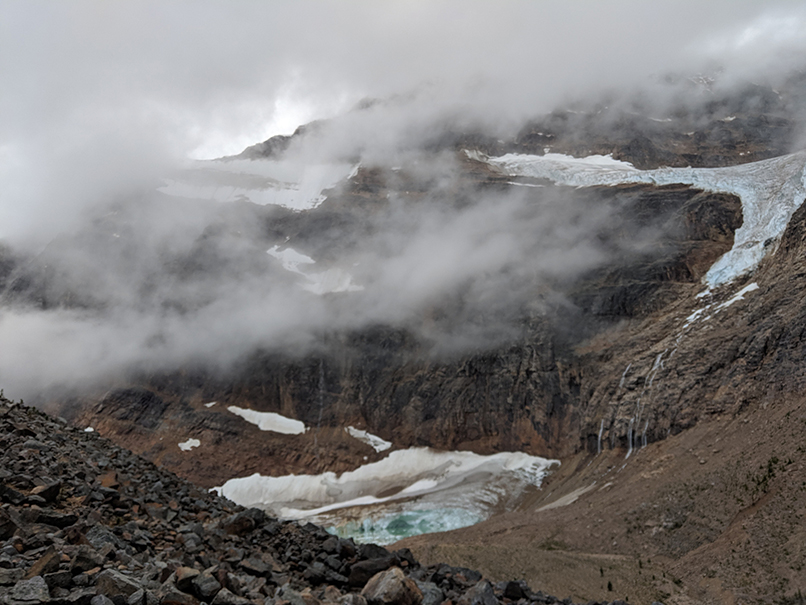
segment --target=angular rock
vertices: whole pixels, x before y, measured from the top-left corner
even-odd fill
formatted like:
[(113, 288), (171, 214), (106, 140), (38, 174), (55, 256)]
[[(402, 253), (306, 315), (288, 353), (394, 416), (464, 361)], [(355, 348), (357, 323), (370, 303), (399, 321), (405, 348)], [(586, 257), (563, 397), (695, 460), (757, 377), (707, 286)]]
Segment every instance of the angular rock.
[(338, 603), (343, 594), (336, 587), (332, 586), (327, 586), (322, 590), (321, 597), (321, 601), (327, 603)]
[(358, 555), (360, 559), (376, 559), (388, 557), (392, 554), (388, 550), (381, 546), (370, 543), (360, 544), (358, 548)]
[(9, 486), (0, 484), (0, 499), (15, 505), (21, 504), (25, 502), (26, 498), (23, 494)]
[(370, 605), (421, 605), (423, 598), (423, 594), (412, 579), (407, 578), (400, 568), (394, 567), (377, 574), (368, 581), (361, 594)]
[(519, 599), (528, 597), (529, 593), (531, 592), (525, 582), (508, 581), (503, 588), (503, 596), (508, 599), (517, 601)]
[(37, 486), (31, 491), (31, 495), (35, 495), (43, 498), (48, 504), (57, 501), (62, 487), (62, 482), (54, 482), (41, 486)]
[(460, 596), (456, 605), (498, 605), (498, 601), (495, 595), (491, 584), (487, 581), (480, 581)]
[(340, 598), (338, 602), (341, 605), (367, 605), (367, 602), (365, 598), (359, 594), (352, 593), (348, 593)]
[(94, 588), (75, 588), (65, 597), (59, 599), (60, 603), (67, 605), (90, 605), (92, 599), (96, 596)]
[(181, 591), (190, 594), (194, 592), (193, 585), (193, 580), (202, 573), (195, 569), (187, 567), (178, 567), (175, 572), (175, 576), (174, 585)]
[(49, 509), (44, 509), (40, 511), (37, 520), (38, 522), (53, 526), (62, 529), (66, 528), (74, 524), (78, 521), (78, 517), (74, 514), (68, 514), (58, 513)]
[(257, 527), (266, 522), (266, 516), (263, 510), (255, 508), (251, 508), (231, 516), (222, 522), (221, 527), (227, 534), (243, 535), (253, 530)]
[(55, 588), (70, 588), (72, 584), (72, 574), (66, 570), (63, 570), (43, 575), (46, 582), (51, 590)]
[(18, 528), (17, 525), (8, 513), (4, 510), (0, 508), (0, 540), (6, 540), (12, 536)]
[(151, 604), (158, 605), (159, 601), (155, 595), (149, 593), (144, 588), (140, 588), (129, 596), (126, 602), (126, 605), (153, 605)]
[(112, 569), (106, 569), (99, 574), (96, 583), (96, 587), (98, 594), (112, 596), (123, 595), (128, 597), (142, 587), (132, 578)]
[(441, 589), (437, 585), (432, 582), (427, 582), (415, 581), (423, 596), (422, 605), (440, 605), (444, 600), (444, 595)]
[(255, 556), (250, 556), (240, 562), (240, 567), (249, 574), (260, 577), (271, 578), (271, 568), (269, 564), (265, 562), (260, 558)]
[(47, 603), (50, 599), (50, 595), (48, 587), (44, 579), (40, 576), (36, 576), (30, 579), (21, 581), (16, 584), (10, 592), (8, 600), (9, 605), (36, 605), (42, 603)]
[(90, 602), (90, 605), (115, 605), (114, 601), (113, 601), (107, 596), (103, 594), (100, 594), (93, 597)]
[(199, 605), (199, 601), (194, 596), (180, 591), (174, 588), (168, 588), (163, 594), (160, 600), (160, 605)]
[(97, 551), (91, 547), (86, 545), (81, 545), (73, 559), (70, 566), (70, 571), (75, 575), (91, 570), (104, 564), (104, 557), (100, 555)]
[(212, 600), (211, 605), (252, 605), (252, 602), (245, 598), (237, 596), (225, 588), (222, 588), (216, 595), (214, 599)]
[(0, 568), (0, 586), (10, 586), (15, 584), (19, 581), (23, 579), (23, 569), (10, 569)]
[(222, 587), (221, 585), (211, 573), (206, 571), (193, 578), (192, 582), (194, 594), (202, 600), (207, 601), (211, 600), (218, 592)]
[(124, 545), (114, 534), (102, 525), (99, 524), (92, 527), (86, 534), (86, 539), (95, 549), (100, 551), (105, 545), (111, 545), (115, 549), (121, 549)]
[(392, 555), (388, 555), (384, 557), (360, 561), (352, 565), (350, 570), (349, 581), (350, 586), (358, 587), (363, 586), (375, 575), (380, 572), (388, 569), (397, 563), (397, 559)]
[(29, 569), (25, 576), (25, 579), (30, 579), (36, 576), (42, 576), (58, 571), (61, 557), (60, 555), (52, 545), (46, 551)]

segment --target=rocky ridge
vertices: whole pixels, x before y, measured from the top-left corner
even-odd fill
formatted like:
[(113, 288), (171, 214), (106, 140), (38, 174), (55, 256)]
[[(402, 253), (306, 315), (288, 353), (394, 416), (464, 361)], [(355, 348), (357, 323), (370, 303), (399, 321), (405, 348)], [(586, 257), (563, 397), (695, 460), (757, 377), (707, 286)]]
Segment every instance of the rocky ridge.
[(0, 600), (7, 605), (65, 604), (120, 605), (196, 605), (203, 602), (218, 605), (318, 605), (325, 602), (346, 605), (436, 605), (442, 603), (469, 605), (572, 603), (531, 590), (523, 581), (492, 584), (475, 571), (446, 565), (421, 566), (407, 549), (390, 552), (378, 546), (338, 538), (313, 525), (272, 519), (258, 509), (245, 509), (195, 486), (93, 433), (73, 428), (30, 407), (0, 397), (0, 441), (3, 451), (0, 472)]

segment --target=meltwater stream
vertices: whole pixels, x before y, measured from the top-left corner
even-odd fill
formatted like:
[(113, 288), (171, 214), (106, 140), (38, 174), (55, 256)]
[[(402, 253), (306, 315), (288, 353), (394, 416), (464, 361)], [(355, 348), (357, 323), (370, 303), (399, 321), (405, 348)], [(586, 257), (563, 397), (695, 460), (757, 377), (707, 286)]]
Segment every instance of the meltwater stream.
[(445, 452), (421, 447), (392, 452), (383, 459), (338, 476), (332, 472), (315, 475), (265, 477), (258, 474), (229, 480), (217, 491), (240, 505), (262, 508), (279, 517), (289, 519), (305, 519), (328, 528), (331, 532), (363, 542), (386, 544), (409, 536), (469, 526), (489, 518), (493, 513), (511, 509), (529, 492), (538, 488), (551, 467), (560, 462), (516, 452), (507, 452), (484, 456), (468, 452)]

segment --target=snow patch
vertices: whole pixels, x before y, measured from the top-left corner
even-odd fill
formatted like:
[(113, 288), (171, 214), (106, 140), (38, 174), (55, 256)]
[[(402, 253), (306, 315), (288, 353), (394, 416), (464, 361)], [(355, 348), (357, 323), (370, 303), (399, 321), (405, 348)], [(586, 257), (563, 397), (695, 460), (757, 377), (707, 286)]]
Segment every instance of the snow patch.
[(94, 428), (92, 427), (86, 427), (83, 431), (87, 433), (94, 432)]
[(286, 434), (301, 434), (306, 431), (306, 427), (303, 422), (285, 417), (279, 414), (271, 412), (259, 412), (254, 410), (241, 408), (236, 406), (228, 406), (227, 410), (234, 414), (255, 425), (262, 431), (268, 431)]
[(748, 293), (759, 289), (758, 284), (754, 282), (748, 285), (743, 288), (736, 294), (731, 298), (725, 302), (717, 306), (716, 310), (718, 311), (728, 307), (741, 300), (744, 300), (744, 295)]
[(357, 173), (359, 165), (348, 163), (311, 164), (289, 160), (218, 160), (193, 162), (188, 169), (173, 179), (167, 179), (159, 191), (170, 196), (223, 202), (246, 201), (260, 205), (276, 205), (299, 211), (313, 209), (325, 200), (324, 191), (347, 179), (353, 178)]
[(200, 446), (201, 444), (200, 440), (191, 438), (184, 442), (178, 444), (178, 447), (183, 451), (190, 451), (192, 448)]
[(371, 434), (366, 431), (358, 429), (352, 426), (349, 426), (344, 430), (354, 438), (372, 447), (377, 452), (385, 451), (391, 448), (393, 444), (375, 435)]
[(214, 401), (212, 402), (210, 402), (203, 405), (205, 406), (203, 407), (210, 408), (216, 405), (216, 403), (218, 402)]
[(313, 259), (289, 247), (280, 250), (279, 244), (266, 251), (269, 255), (281, 261), (283, 267), (287, 270), (307, 277), (307, 275), (299, 269), (299, 265), (304, 264), (316, 264)]
[(544, 188), (545, 186), (541, 184), (523, 183), (511, 181), (506, 183), (509, 185), (525, 187), (538, 188)]
[(315, 265), (315, 260), (289, 247), (285, 247), (281, 250), (279, 245), (275, 245), (266, 252), (281, 261), (285, 270), (295, 273), (304, 277), (306, 282), (302, 284), (302, 288), (315, 294), (320, 295), (331, 293), (362, 291), (363, 287), (353, 283), (351, 274), (341, 268), (335, 267), (330, 268), (323, 272), (311, 273), (301, 270), (300, 265)]

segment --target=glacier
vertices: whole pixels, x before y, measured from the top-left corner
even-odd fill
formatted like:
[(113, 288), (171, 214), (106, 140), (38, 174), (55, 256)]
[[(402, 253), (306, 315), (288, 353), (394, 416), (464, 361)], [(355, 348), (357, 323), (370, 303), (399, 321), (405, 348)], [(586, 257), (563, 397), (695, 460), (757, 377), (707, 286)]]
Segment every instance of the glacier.
[(260, 507), (284, 519), (306, 519), (330, 528), (334, 533), (361, 541), (391, 542), (405, 536), (464, 527), (488, 518), (495, 512), (509, 508), (527, 491), (539, 488), (546, 475), (559, 462), (518, 452), (503, 452), (486, 456), (464, 451), (439, 451), (423, 447), (394, 451), (384, 458), (340, 475), (331, 472), (315, 475), (268, 477), (257, 474), (231, 479), (215, 490), (240, 505)]
[(611, 186), (626, 184), (647, 184), (660, 186), (676, 184), (686, 184), (705, 191), (737, 195), (742, 202), (743, 224), (735, 233), (733, 247), (715, 262), (702, 279), (709, 289), (729, 283), (753, 271), (768, 253), (774, 252), (789, 221), (806, 196), (806, 152), (800, 152), (761, 161), (719, 168), (673, 168), (665, 167), (652, 170), (639, 170), (629, 163), (614, 159), (609, 155), (595, 155), (582, 158), (553, 153), (542, 155), (510, 154), (494, 157), (472, 150), (465, 150), (465, 154), (471, 159), (482, 162), (511, 177), (528, 177), (548, 180), (556, 184), (576, 187)]

